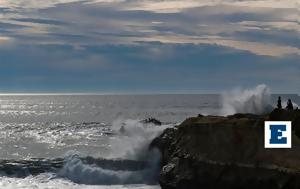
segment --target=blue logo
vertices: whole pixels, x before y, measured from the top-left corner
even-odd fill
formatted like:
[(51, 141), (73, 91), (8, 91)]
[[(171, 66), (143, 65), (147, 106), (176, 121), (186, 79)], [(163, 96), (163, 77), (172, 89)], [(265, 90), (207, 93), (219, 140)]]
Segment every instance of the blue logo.
[(291, 138), (292, 134), (291, 123), (290, 121), (266, 121), (265, 124), (265, 148), (291, 148)]

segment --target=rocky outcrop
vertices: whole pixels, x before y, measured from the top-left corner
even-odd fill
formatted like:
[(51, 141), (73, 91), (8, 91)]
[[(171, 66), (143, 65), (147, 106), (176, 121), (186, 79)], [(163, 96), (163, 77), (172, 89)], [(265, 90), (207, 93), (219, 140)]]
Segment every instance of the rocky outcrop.
[[(295, 134), (300, 127), (299, 122), (300, 114), (300, 110), (291, 111), (279, 110), (275, 110), (269, 115), (260, 116), (251, 114), (238, 114), (226, 117), (210, 116), (200, 116), (188, 119), (178, 126), (174, 128), (170, 128), (164, 131), (162, 135), (152, 141), (151, 147), (155, 147), (159, 148), (162, 154), (162, 161), (160, 177), (159, 181), (163, 189), (194, 189), (198, 188), (213, 189), (232, 189), (236, 188), (243, 189), (265, 188), (280, 189), (300, 189), (300, 140)], [(291, 120), (294, 130), (292, 143), (293, 149), (264, 149), (264, 120)]]
[(152, 117), (150, 117), (150, 118), (142, 120), (141, 123), (148, 124), (153, 124), (158, 126), (162, 125), (162, 122), (157, 119), (156, 119)]

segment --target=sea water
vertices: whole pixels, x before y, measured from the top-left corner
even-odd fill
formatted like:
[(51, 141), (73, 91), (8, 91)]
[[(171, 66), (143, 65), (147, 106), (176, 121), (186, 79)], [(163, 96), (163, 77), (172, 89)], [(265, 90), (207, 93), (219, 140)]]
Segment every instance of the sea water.
[[(16, 189), (20, 188), (37, 189), (121, 189), (129, 188), (144, 189), (154, 189), (159, 188), (157, 180), (159, 171), (160, 153), (155, 150), (149, 151), (148, 147), (152, 139), (159, 135), (165, 128), (172, 127), (181, 122), (186, 118), (200, 114), (206, 114), (217, 115), (224, 114), (224, 97), (220, 95), (57, 95), (30, 95), (0, 95), (0, 188), (7, 189)], [(150, 117), (154, 117), (162, 121), (162, 125), (147, 124), (140, 121)], [(299, 104), (299, 97), (295, 95), (291, 97)], [(271, 98), (270, 103), (275, 103), (276, 95)], [(235, 106), (231, 100), (231, 113)], [(256, 92), (251, 95), (256, 97)]]

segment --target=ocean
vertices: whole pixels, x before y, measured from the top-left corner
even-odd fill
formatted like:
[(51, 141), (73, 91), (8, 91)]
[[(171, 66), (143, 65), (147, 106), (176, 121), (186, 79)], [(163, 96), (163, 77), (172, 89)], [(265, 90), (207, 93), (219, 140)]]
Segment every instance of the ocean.
[[(224, 112), (224, 97), (219, 95), (108, 95), (28, 95), (0, 95), (0, 188), (7, 189), (72, 189), (125, 189), (129, 188), (142, 189), (156, 189), (160, 188), (157, 182), (159, 170), (159, 153), (155, 150), (149, 151), (148, 146), (152, 139), (159, 135), (165, 128), (172, 127), (187, 118), (201, 114), (219, 115)], [(258, 110), (256, 106), (261, 104), (261, 99), (270, 98), (270, 104), (276, 104), (277, 95), (269, 96), (260, 90), (259, 94), (253, 93), (248, 97), (240, 99), (254, 106), (251, 110)], [(242, 111), (241, 102), (230, 102), (225, 105), (232, 111), (237, 107)], [(141, 122), (145, 119), (152, 117), (162, 121), (162, 125)], [(296, 95), (283, 96), (283, 101), (289, 97), (293, 98), (295, 105), (300, 104), (300, 98)]]

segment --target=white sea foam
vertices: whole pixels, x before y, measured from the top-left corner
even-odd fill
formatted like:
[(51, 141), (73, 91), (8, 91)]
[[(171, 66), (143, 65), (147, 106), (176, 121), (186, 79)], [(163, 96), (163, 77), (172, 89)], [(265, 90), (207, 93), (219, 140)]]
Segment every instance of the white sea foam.
[(50, 174), (44, 174), (34, 177), (28, 177), (23, 179), (17, 178), (0, 177), (0, 189), (160, 189), (160, 186), (156, 185), (146, 185), (142, 184), (138, 185), (90, 185), (76, 184), (70, 181), (63, 179), (52, 179), (52, 175)]
[(149, 150), (149, 145), (153, 139), (157, 136), (166, 128), (172, 126), (170, 125), (156, 126), (152, 124), (145, 124), (137, 120), (117, 120), (112, 124), (112, 129), (116, 135), (110, 139), (109, 143), (110, 145), (110, 154), (104, 158), (118, 161), (125, 160), (141, 161), (146, 162), (145, 168), (141, 170), (120, 170), (104, 168), (94, 165), (87, 165), (76, 155), (70, 155), (67, 158), (67, 162), (64, 167), (59, 173), (58, 175), (69, 179), (76, 183), (89, 184), (105, 185), (128, 184), (153, 184), (157, 183), (158, 173), (159, 175), (160, 159), (160, 153), (157, 149)]
[(229, 115), (237, 113), (247, 113), (262, 114), (268, 112), (271, 108), (270, 109), (271, 99), (271, 95), (270, 90), (266, 85), (262, 84), (261, 84), (252, 89), (240, 90), (242, 89), (236, 89), (232, 91), (223, 94), (222, 97), (222, 101), (223, 105), (221, 110), (221, 114), (224, 115)]
[(122, 158), (136, 160), (147, 159), (148, 153), (148, 147), (151, 141), (157, 136), (163, 132), (163, 130), (169, 127), (171, 127), (174, 125), (166, 125), (156, 126), (152, 124), (146, 124), (142, 123), (138, 120), (115, 120), (112, 125), (112, 130), (117, 133), (120, 133), (115, 137), (111, 138), (110, 142), (111, 152), (108, 158)]
[[(160, 155), (156, 150), (151, 153), (147, 153), (149, 154), (148, 160), (146, 163), (144, 168), (140, 169), (130, 169), (130, 166), (128, 166), (128, 169), (119, 169), (119, 171), (117, 167), (106, 168), (108, 167), (103, 168), (95, 164), (86, 164), (77, 156), (71, 156), (67, 159), (67, 163), (65, 165), (58, 174), (59, 177), (67, 178), (68, 179), (75, 183), (81, 184), (98, 185), (138, 184), (157, 184), (157, 181), (159, 170)], [(121, 161), (119, 160), (111, 160), (114, 161)]]

